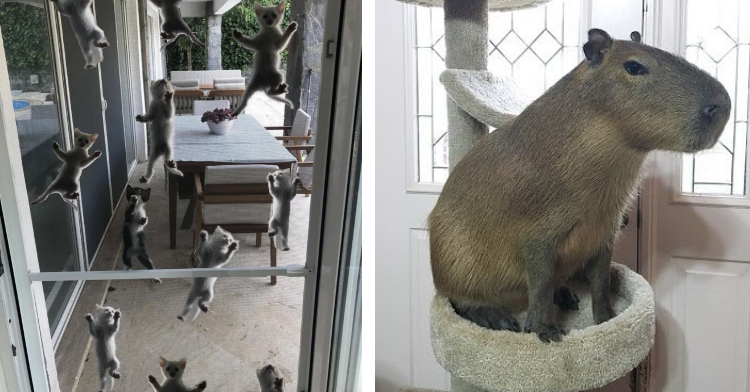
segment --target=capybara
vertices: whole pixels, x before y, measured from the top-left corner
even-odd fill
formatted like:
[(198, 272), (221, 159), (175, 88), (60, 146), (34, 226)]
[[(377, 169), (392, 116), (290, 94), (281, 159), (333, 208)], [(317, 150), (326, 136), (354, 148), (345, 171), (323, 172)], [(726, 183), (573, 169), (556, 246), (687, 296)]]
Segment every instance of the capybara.
[(600, 324), (614, 316), (609, 300), (611, 251), (621, 219), (638, 186), (639, 173), (648, 153), (654, 150), (694, 152), (714, 146), (730, 116), (731, 101), (725, 88), (714, 78), (683, 59), (638, 42), (611, 39), (604, 30), (592, 29), (583, 48), (586, 59), (508, 123), (482, 138), (454, 167), (429, 218), (432, 274), (438, 294), (448, 297), (459, 315), (491, 329), (522, 330), (512, 313), (528, 308), (524, 331), (536, 333), (542, 341), (559, 341), (563, 333), (553, 320), (553, 303), (569, 308), (577, 307), (575, 294), (563, 286), (572, 275), (580, 271), (590, 281), (594, 320)]

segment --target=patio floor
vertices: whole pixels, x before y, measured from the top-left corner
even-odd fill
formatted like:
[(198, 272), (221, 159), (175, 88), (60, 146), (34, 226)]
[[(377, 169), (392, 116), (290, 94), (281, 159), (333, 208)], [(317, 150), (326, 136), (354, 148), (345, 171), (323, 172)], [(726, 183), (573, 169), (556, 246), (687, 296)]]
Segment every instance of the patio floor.
[[(268, 278), (229, 278), (217, 280), (214, 297), (208, 314), (201, 313), (193, 323), (183, 323), (175, 317), (181, 313), (191, 283), (191, 279), (169, 279), (160, 284), (142, 280), (92, 281), (86, 283), (56, 352), (57, 371), (62, 391), (96, 391), (99, 387), (96, 357), (90, 342), (85, 314), (94, 313), (95, 304), (105, 299), (107, 305), (120, 309), (123, 314), (120, 331), (117, 336), (117, 355), (121, 363), (122, 379), (116, 380), (114, 391), (152, 391), (146, 377), (150, 374), (162, 379), (157, 359), (160, 354), (170, 360), (188, 357), (188, 365), (183, 379), (188, 387), (207, 379), (209, 391), (245, 392), (260, 390), (254, 370), (270, 362), (279, 367), (284, 373), (288, 390), (296, 390), (296, 385), (304, 282), (302, 278), (278, 277), (278, 285), (270, 286)], [(191, 230), (177, 230), (177, 249), (169, 250), (167, 194), (164, 185), (164, 170), (157, 170), (150, 184), (153, 193), (145, 208), (150, 222), (146, 227), (146, 243), (156, 268), (185, 268), (192, 248)], [(305, 263), (310, 197), (298, 196), (292, 202), (292, 221), (296, 223), (289, 232), (291, 251), (278, 253), (278, 265)], [(125, 203), (122, 202), (106, 235), (93, 266), (93, 270), (122, 269), (121, 252), (121, 234)], [(269, 266), (269, 239), (264, 235), (261, 248), (255, 248), (255, 234), (237, 234), (241, 246), (227, 267)], [(134, 187), (145, 169), (145, 164), (139, 164), (130, 182)], [(178, 200), (178, 223), (187, 206), (187, 200)], [(143, 268), (134, 258), (134, 269)]]

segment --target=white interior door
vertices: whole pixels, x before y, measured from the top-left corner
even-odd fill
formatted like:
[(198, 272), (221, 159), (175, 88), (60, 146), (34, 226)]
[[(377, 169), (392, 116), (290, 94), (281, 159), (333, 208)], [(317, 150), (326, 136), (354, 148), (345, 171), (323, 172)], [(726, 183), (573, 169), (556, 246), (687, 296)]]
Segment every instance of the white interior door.
[[(398, 391), (403, 385), (450, 390), (450, 375), (434, 360), (429, 331), (429, 308), (434, 292), (429, 260), (429, 247), (426, 219), (436, 202), (443, 182), (447, 176), (447, 136), (446, 94), (438, 78), (444, 67), (443, 10), (411, 6), (392, 0), (376, 0), (375, 5), (375, 20), (390, 22), (375, 25), (376, 193), (376, 281), (378, 286), (376, 304), (376, 390), (382, 392)], [(491, 13), (489, 23), (489, 70), (500, 75), (511, 75), (530, 97), (537, 97), (581, 61), (581, 47), (588, 28), (597, 27), (610, 31), (615, 38), (627, 39), (632, 31), (641, 31), (642, 15), (642, 0), (621, 0), (615, 3), (603, 0), (553, 0), (549, 5), (511, 13)], [(637, 212), (633, 206), (628, 227), (616, 248), (615, 260), (637, 269)], [(600, 391), (623, 392), (630, 390), (630, 380), (627, 376)]]
[(748, 369), (750, 321), (750, 243), (746, 240), (750, 222), (750, 200), (747, 189), (747, 163), (748, 78), (750, 71), (750, 3), (742, 0), (725, 0), (710, 2), (691, 0), (651, 1), (647, 18), (647, 39), (656, 45), (685, 57), (716, 77), (724, 84), (732, 100), (732, 113), (719, 143), (713, 149), (695, 155), (662, 153), (656, 156), (644, 199), (643, 259), (648, 265), (648, 277), (654, 287), (657, 316), (656, 344), (652, 356), (651, 391), (748, 391)]

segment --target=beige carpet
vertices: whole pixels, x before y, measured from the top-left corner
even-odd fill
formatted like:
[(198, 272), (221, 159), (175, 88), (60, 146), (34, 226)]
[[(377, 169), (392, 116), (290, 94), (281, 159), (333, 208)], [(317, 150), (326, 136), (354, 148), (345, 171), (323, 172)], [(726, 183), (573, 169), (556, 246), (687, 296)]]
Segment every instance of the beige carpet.
[[(190, 279), (169, 279), (160, 284), (140, 280), (112, 281), (105, 304), (121, 309), (123, 316), (120, 331), (117, 336), (117, 355), (121, 363), (122, 378), (115, 382), (115, 391), (152, 391), (146, 379), (150, 373), (161, 380), (157, 357), (161, 355), (169, 359), (189, 358), (184, 380), (190, 386), (204, 379), (208, 382), (207, 391), (259, 391), (255, 370), (270, 361), (283, 370), (288, 390), (295, 390), (297, 373), (304, 282), (302, 278), (279, 277), (277, 286), (271, 286), (268, 278), (220, 278), (215, 285), (215, 297), (208, 314), (201, 313), (194, 323), (184, 323), (175, 318), (181, 312), (191, 283)], [(94, 352), (84, 353), (88, 338), (87, 326), (83, 314), (94, 311), (94, 303), (104, 295), (106, 282), (91, 282), (86, 284), (56, 353), (62, 391), (97, 391), (99, 386), (96, 358)], [(157, 171), (151, 183), (152, 193), (146, 209), (150, 221), (146, 229), (147, 246), (156, 268), (185, 268), (192, 248), (192, 237), (189, 230), (178, 230), (177, 249), (169, 250), (168, 206), (162, 169)], [(299, 196), (293, 200), (292, 219), (295, 223), (290, 232), (290, 252), (278, 252), (278, 264), (304, 264), (305, 260), (310, 197)], [(98, 255), (94, 269), (107, 269), (123, 267), (119, 254), (124, 206), (121, 206)], [(269, 241), (265, 235), (261, 248), (255, 248), (255, 235), (239, 234), (240, 248), (227, 267), (269, 265)], [(135, 186), (146, 166), (140, 164), (130, 183)], [(178, 206), (178, 225), (187, 206), (187, 200), (180, 200)], [(76, 387), (76, 377), (82, 360), (86, 361)], [(144, 268), (133, 258), (134, 269)]]

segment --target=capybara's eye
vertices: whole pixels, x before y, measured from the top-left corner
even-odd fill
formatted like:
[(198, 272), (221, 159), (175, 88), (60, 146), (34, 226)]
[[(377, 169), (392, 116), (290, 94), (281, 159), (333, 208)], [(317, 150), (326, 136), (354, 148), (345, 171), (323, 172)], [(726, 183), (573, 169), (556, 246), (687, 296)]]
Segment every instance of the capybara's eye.
[(624, 63), (624, 67), (629, 74), (632, 75), (642, 75), (648, 73), (648, 69), (646, 67), (639, 63), (635, 61), (629, 61)]

